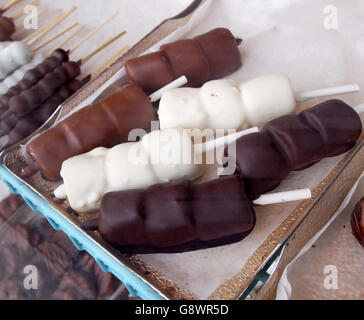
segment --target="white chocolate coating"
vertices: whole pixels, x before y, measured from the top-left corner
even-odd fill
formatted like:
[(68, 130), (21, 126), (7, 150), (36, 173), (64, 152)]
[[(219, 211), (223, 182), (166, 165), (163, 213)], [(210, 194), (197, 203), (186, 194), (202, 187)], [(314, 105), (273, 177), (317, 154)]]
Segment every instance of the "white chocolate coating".
[(172, 129), (163, 131), (154, 131), (146, 136), (139, 142), (132, 142), (121, 144), (111, 149), (98, 148), (88, 153), (74, 157), (65, 161), (62, 166), (61, 175), (65, 184), (55, 190), (55, 197), (62, 199), (67, 198), (72, 208), (79, 212), (88, 212), (98, 209), (102, 198), (106, 193), (137, 188), (146, 188), (157, 183), (165, 183), (182, 179), (196, 180), (204, 173), (204, 166), (194, 163), (193, 150), (193, 145), (191, 137), (187, 132), (181, 129)]
[(18, 82), (22, 80), (26, 72), (34, 68), (41, 63), (44, 59), (43, 55), (39, 54), (36, 54), (29, 63), (26, 64), (22, 66), (9, 75), (1, 82), (0, 83), (0, 94), (3, 94), (7, 92), (11, 87), (16, 86)]
[(1, 50), (8, 46), (13, 42), (11, 41), (3, 41), (1, 42), (0, 43), (0, 50)]
[(161, 100), (158, 111), (161, 129), (166, 129), (176, 127), (181, 127), (190, 129), (197, 128), (202, 130), (207, 129), (228, 129), (243, 130), (251, 127), (264, 125), (266, 122), (283, 115), (295, 112), (296, 105), (294, 93), (289, 79), (282, 75), (274, 74), (260, 77), (244, 83), (240, 84), (233, 80), (216, 80), (208, 82), (200, 89), (190, 88), (183, 88), (166, 91)]
[(0, 50), (0, 80), (6, 79), (7, 75), (11, 73), (23, 65), (28, 63), (32, 59), (32, 54), (28, 47), (23, 43), (18, 41), (14, 41), (4, 48)]
[(286, 76), (280, 75), (266, 75), (244, 83), (241, 86), (242, 99), (245, 111), (247, 115), (250, 126), (263, 126), (266, 122), (287, 114), (295, 113), (296, 109), (296, 103), (294, 94), (290, 80)]

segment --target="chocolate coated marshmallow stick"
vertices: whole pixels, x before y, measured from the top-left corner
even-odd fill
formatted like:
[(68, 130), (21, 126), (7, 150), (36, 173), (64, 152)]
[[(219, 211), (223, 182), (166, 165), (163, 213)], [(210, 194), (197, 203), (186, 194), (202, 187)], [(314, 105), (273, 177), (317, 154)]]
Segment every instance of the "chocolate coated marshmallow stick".
[(99, 230), (103, 239), (123, 252), (136, 253), (161, 253), (182, 252), (218, 246), (239, 241), (250, 233), (255, 225), (255, 214), (239, 177), (235, 175), (222, 178), (194, 186), (190, 182), (170, 183), (153, 186), (147, 189), (123, 191), (107, 194), (103, 199), (99, 219)]
[(290, 172), (307, 168), (327, 157), (332, 157), (346, 152), (354, 146), (362, 131), (361, 119), (355, 110), (345, 103), (339, 100), (328, 100), (297, 115), (287, 115), (276, 119), (266, 124), (260, 132), (245, 136), (237, 140), (236, 149), (236, 160), (237, 170), (244, 181), (246, 189), (250, 199), (255, 200), (261, 195), (275, 189)]
[(197, 87), (201, 86), (207, 81), (224, 77), (231, 74), (241, 68), (242, 64), (242, 58), (238, 47), (241, 42), (241, 39), (236, 39), (228, 29), (222, 28), (218, 28), (192, 39), (181, 40), (161, 46), (160, 51), (126, 61), (125, 67), (130, 81), (140, 86), (145, 92), (150, 93), (154, 92), (180, 77), (185, 75), (189, 81), (187, 86)]
[(62, 164), (65, 160), (77, 155), (85, 153), (99, 147), (111, 147), (128, 140), (129, 132), (134, 129), (139, 129), (150, 130), (151, 121), (155, 119), (155, 114), (152, 103), (142, 89), (135, 85), (131, 84), (126, 84), (118, 88), (108, 96), (101, 100), (82, 109), (68, 117), (54, 127), (45, 132), (31, 142), (27, 147), (27, 151), (46, 179), (52, 181), (56, 181), (60, 179), (60, 172)]

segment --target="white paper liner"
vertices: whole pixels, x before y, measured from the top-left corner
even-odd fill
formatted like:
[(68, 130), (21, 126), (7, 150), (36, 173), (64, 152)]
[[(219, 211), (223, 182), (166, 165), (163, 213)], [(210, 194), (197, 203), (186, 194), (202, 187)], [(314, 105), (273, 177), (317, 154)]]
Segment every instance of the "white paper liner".
[[(279, 282), (277, 289), (276, 298), (278, 300), (289, 300), (292, 295), (292, 288), (291, 283), (288, 278), (290, 271), (301, 257), (310, 250), (318, 250), (312, 247), (317, 241), (329, 228), (332, 224), (344, 210), (351, 202), (351, 207), (349, 211), (349, 220), (346, 226), (347, 232), (351, 233), (350, 218), (350, 214), (358, 199), (364, 196), (364, 171), (350, 191), (334, 215), (326, 225), (303, 247), (299, 253), (286, 267)], [(358, 191), (359, 184), (362, 184), (361, 188), (360, 193), (357, 197), (353, 198), (354, 194)], [(338, 262), (339, 256), (338, 254), (337, 259), (331, 260), (332, 264)], [(364, 251), (360, 247), (359, 254), (364, 256)], [(310, 283), (306, 281), (305, 289), (309, 288)], [(300, 274), (296, 272), (295, 276), (300, 276)], [(296, 283), (296, 290), (300, 289)], [(307, 264), (308, 269), (312, 262)], [(312, 298), (312, 296), (305, 297), (308, 299)], [(361, 292), (364, 293), (364, 288), (362, 288)], [(352, 235), (353, 241), (355, 237)], [(347, 250), (351, 250), (350, 246)], [(344, 296), (348, 293), (344, 293), (343, 297)]]

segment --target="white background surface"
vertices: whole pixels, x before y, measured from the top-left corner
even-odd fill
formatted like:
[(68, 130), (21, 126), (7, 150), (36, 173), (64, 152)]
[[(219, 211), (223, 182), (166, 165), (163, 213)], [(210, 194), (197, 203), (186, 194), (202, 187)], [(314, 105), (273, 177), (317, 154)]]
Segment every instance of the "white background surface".
[[(205, 20), (192, 32), (196, 35), (205, 32), (214, 27), (223, 26), (229, 27), (235, 35), (241, 37), (271, 25), (275, 25), (277, 29), (245, 42), (242, 48), (245, 57), (243, 69), (230, 77), (236, 80), (244, 81), (260, 75), (276, 72), (286, 74), (291, 78), (295, 90), (299, 91), (357, 82), (364, 88), (364, 80), (362, 75), (364, 68), (364, 32), (361, 27), (364, 16), (364, 3), (360, 0), (337, 1), (315, 0), (213, 0), (213, 6)], [(84, 56), (108, 38), (125, 29), (128, 34), (85, 66), (85, 72), (92, 72), (125, 44), (132, 45), (164, 19), (181, 11), (191, 1), (183, 0), (89, 0), (59, 1), (42, 0), (41, 4), (50, 8), (49, 12), (41, 17), (41, 26), (44, 18), (56, 16), (59, 12), (55, 8), (67, 9), (76, 4), (80, 8), (61, 24), (58, 31), (76, 21), (87, 24), (88, 30), (101, 23), (116, 10), (120, 11), (119, 16), (77, 51), (72, 58), (76, 60)], [(206, 298), (224, 281), (235, 275), (244, 265), (244, 256), (248, 257), (256, 245), (264, 241), (264, 234), (276, 227), (285, 216), (273, 215), (282, 209), (273, 206), (258, 213), (258, 222), (256, 231), (242, 243), (204, 251), (179, 255), (160, 256), (156, 255), (145, 257), (146, 260), (177, 282), (181, 286), (201, 298)], [(281, 187), (311, 187), (321, 180), (318, 172), (329, 172), (338, 159), (329, 159), (305, 172), (304, 176), (315, 177), (306, 182), (300, 174), (293, 174)], [(324, 10), (327, 5), (335, 5), (338, 10), (338, 30), (325, 30), (323, 23), (326, 16)], [(354, 105), (364, 102), (364, 89), (361, 93), (343, 96), (343, 100)], [(286, 207), (287, 212), (298, 204), (292, 203)], [(48, 45), (46, 51), (51, 49), (53, 45)], [(77, 39), (69, 44), (75, 43)]]

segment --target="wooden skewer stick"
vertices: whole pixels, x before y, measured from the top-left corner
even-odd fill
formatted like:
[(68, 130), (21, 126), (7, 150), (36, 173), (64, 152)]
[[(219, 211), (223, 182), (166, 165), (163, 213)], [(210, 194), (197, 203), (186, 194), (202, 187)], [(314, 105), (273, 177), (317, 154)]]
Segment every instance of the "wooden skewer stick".
[(85, 25), (81, 25), (73, 32), (67, 37), (58, 44), (54, 49), (50, 51), (48, 55), (51, 55), (53, 52), (54, 51), (59, 48), (62, 48), (64, 45), (66, 43), (71, 39), (78, 33), (85, 28)]
[(125, 46), (110, 58), (101, 66), (95, 71), (91, 74), (92, 78), (95, 78), (102, 72), (111, 65), (120, 57), (126, 52), (129, 50), (129, 46)]
[(39, 45), (35, 48), (33, 50), (34, 52), (42, 48), (59, 37), (66, 33), (70, 30), (76, 27), (76, 26), (80, 23), (76, 22), (71, 25), (57, 34), (53, 36)]
[(82, 64), (84, 64), (86, 63), (93, 57), (98, 53), (120, 38), (127, 33), (125, 32), (127, 31), (123, 31), (116, 36), (112, 38), (111, 38), (105, 42), (98, 48), (92, 52), (87, 56), (83, 59), (82, 60)]
[(71, 9), (57, 17), (57, 18), (36, 36), (27, 42), (30, 45), (34, 44), (36, 42), (40, 39), (47, 33), (57, 25), (65, 19), (72, 13), (77, 9), (77, 6), (73, 6)]
[(40, 28), (30, 34), (25, 38), (21, 41), (24, 43), (25, 43), (34, 37), (47, 27), (50, 24), (47, 24), (47, 25)]
[(40, 16), (44, 14), (46, 11), (47, 13), (48, 8), (46, 7), (44, 8), (43, 8), (39, 11), (38, 12), (38, 16)]
[(70, 51), (70, 53), (71, 53), (81, 46), (81, 45), (91, 37), (103, 27), (114, 19), (119, 13), (119, 11), (117, 11), (109, 18), (102, 23), (102, 24), (95, 28), (91, 29), (83, 38), (78, 41)]
[(25, 12), (24, 11), (26, 7), (31, 5), (34, 6), (38, 6), (40, 2), (39, 0), (33, 0), (33, 1), (25, 6), (17, 13), (13, 16), (12, 17), (12, 18), (14, 21), (18, 19), (19, 18), (24, 15)]
[(6, 11), (23, 0), (11, 0), (1, 8), (2, 11)]

